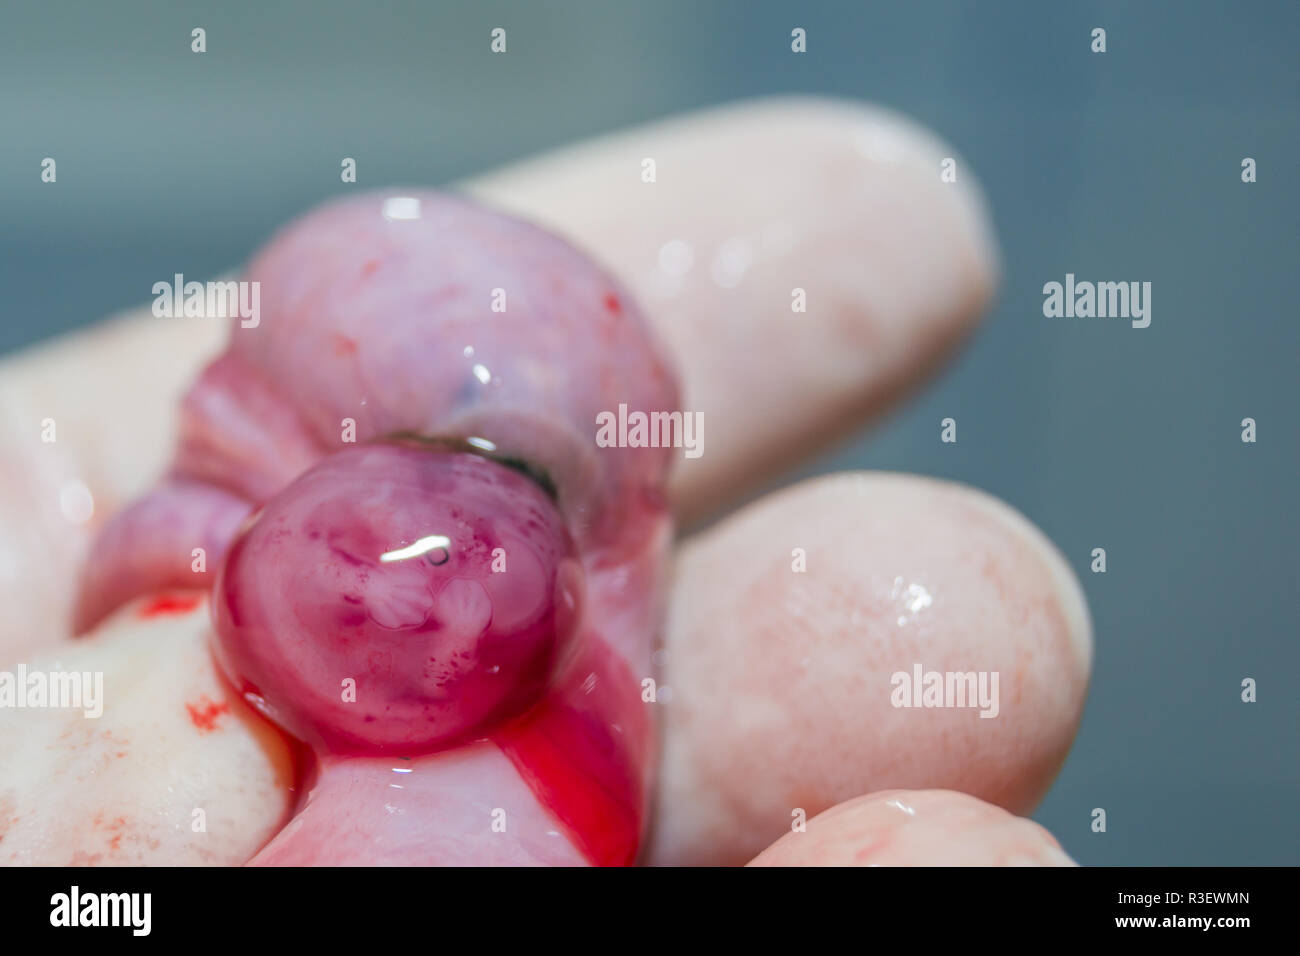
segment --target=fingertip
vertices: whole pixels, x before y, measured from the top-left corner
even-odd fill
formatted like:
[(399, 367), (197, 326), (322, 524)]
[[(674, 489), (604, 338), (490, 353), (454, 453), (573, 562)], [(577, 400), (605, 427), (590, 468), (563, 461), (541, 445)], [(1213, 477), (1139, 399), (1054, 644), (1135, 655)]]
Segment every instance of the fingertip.
[(970, 162), (949, 141), (908, 115), (880, 104), (843, 97), (812, 95), (792, 95), (753, 100), (751, 109), (773, 113), (767, 119), (773, 122), (800, 120), (841, 132), (845, 141), (863, 162), (865, 177), (887, 177), (899, 170), (908, 170), (920, 186), (929, 183), (929, 190), (941, 197), (940, 205), (948, 209), (950, 234), (957, 239), (948, 252), (955, 260), (953, 289), (956, 295), (950, 315), (961, 325), (979, 320), (999, 285), (1002, 268), (993, 221), (983, 187)]
[[(679, 580), (669, 615), (667, 669), (675, 693), (667, 717), (655, 851), (660, 861), (735, 862), (753, 856), (798, 805), (812, 813), (863, 792), (885, 787), (946, 788), (970, 793), (1016, 813), (1028, 812), (1046, 793), (1074, 738), (1085, 700), (1091, 637), (1081, 593), (1061, 554), (1019, 512), (976, 489), (936, 479), (889, 473), (852, 473), (811, 479), (762, 499), (689, 543), (678, 558)], [(897, 697), (899, 676), (918, 689), (937, 674), (989, 680), (989, 704), (976, 716), (972, 701), (936, 699), (927, 704), (910, 691)]]
[(1082, 584), (1065, 556), (1043, 531), (1016, 508), (986, 492), (968, 485), (951, 485), (953, 489), (966, 496), (970, 503), (1004, 525), (1009, 531), (1021, 539), (1047, 574), (1070, 640), (1075, 668), (1085, 682), (1090, 677), (1094, 643), (1091, 618)]
[(793, 828), (747, 864), (754, 866), (1076, 866), (1049, 832), (1034, 822), (963, 793), (947, 790), (885, 790), (848, 800)]

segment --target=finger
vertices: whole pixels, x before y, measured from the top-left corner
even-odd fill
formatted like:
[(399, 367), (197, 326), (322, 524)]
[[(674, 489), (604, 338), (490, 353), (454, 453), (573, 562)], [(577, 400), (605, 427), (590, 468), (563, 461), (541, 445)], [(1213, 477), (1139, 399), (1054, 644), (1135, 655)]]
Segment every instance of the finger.
[(22, 670), (9, 669), (29, 706), (35, 686), (66, 687), (46, 695), (41, 707), (0, 707), (0, 862), (9, 865), (226, 865), (242, 863), (286, 821), (293, 795), (295, 765), (285, 741), (217, 677), (207, 644), (206, 600), (196, 596), (134, 605), (108, 621), (93, 638), (54, 657), (33, 660)]
[[(151, 420), (148, 415), (140, 415), (131, 421), (130, 425), (131, 429), (135, 429), (133, 441), (138, 442), (146, 441), (152, 444), (161, 444), (157, 438), (158, 432), (148, 428), (147, 426)], [(101, 398), (100, 395), (91, 395), (90, 399), (86, 400)], [(114, 457), (121, 453), (114, 451)], [(620, 230), (623, 226), (615, 224)], [(594, 245), (599, 245), (599, 243), (594, 243)], [(125, 456), (129, 459), (129, 454)]]
[[(663, 746), (657, 810), (648, 858), (657, 863), (739, 863), (752, 857), (787, 828), (796, 807), (812, 815), (859, 794), (887, 788), (960, 790), (1018, 813), (1028, 811), (1044, 793), (1066, 754), (1079, 720), (1090, 667), (1091, 639), (1088, 614), (1076, 579), (1050, 543), (1016, 511), (973, 489), (932, 480), (884, 474), (849, 474), (808, 481), (760, 501), (686, 545), (679, 555), (662, 660), (668, 699), (660, 711)], [(966, 707), (932, 707), (900, 693), (899, 672), (911, 679), (918, 665), (924, 673), (973, 674), (976, 680)], [(975, 707), (982, 673), (988, 704)], [(955, 688), (936, 700), (956, 703)]]
[[(781, 98), (704, 111), (578, 146), (471, 184), (471, 190), (492, 203), (556, 228), (604, 262), (633, 290), (670, 346), (684, 380), (684, 409), (704, 415), (706, 444), (702, 455), (680, 461), (672, 486), (675, 509), (687, 524), (768, 479), (873, 413), (934, 365), (967, 331), (991, 295), (996, 269), (994, 248), (977, 188), (964, 168), (954, 184), (940, 181), (941, 161), (953, 151), (902, 116), (853, 103), (813, 98)], [(645, 161), (653, 161), (655, 180), (644, 182)]]
[(916, 791), (892, 790), (864, 796), (838, 805), (807, 821), (806, 831), (791, 830), (749, 862), (753, 866), (1074, 866), (1053, 837), (1039, 825), (965, 794), (938, 790)]
[[(704, 413), (708, 452), (682, 462), (672, 485), (675, 509), (689, 523), (741, 491), (765, 480), (884, 403), (960, 338), (991, 293), (995, 257), (977, 191), (965, 175), (952, 185), (939, 182), (938, 157), (948, 152), (921, 130), (892, 114), (838, 101), (782, 98), (726, 107), (625, 132), (475, 180), (468, 189), (489, 203), (533, 217), (587, 248), (643, 299), (652, 322), (671, 347), (683, 377), (686, 409)], [(36, 569), (77, 567), (96, 523), (145, 488), (163, 468), (175, 440), (177, 399), (225, 339), (221, 322), (155, 318), (144, 308), (120, 322), (80, 333), (1, 363), (0, 436), (18, 453), (0, 467), (6, 503), (0, 514), (9, 561), (0, 562), (0, 598), (23, 614), (0, 632), (0, 658), (13, 659), (63, 637), (72, 595), (70, 577)], [(59, 506), (60, 489), (93, 501), (93, 516), (85, 523), (70, 519)], [(640, 182), (643, 158), (657, 158), (655, 184)], [(57, 443), (40, 442), (42, 421), (58, 422)], [(807, 313), (791, 312), (796, 287), (808, 295)]]
[[(321, 769), (322, 780), (298, 815), (249, 861), (253, 866), (533, 866), (583, 866), (588, 861), (562, 834), (502, 750), (489, 743), (482, 742), (407, 761), (363, 758), (327, 763)], [(505, 822), (505, 832), (492, 822)]]
[[(677, 356), (690, 408), (705, 411), (717, 444), (677, 476), (676, 504), (688, 518), (727, 498), (735, 481), (757, 482), (885, 401), (962, 335), (992, 292), (997, 261), (981, 199), (969, 176), (941, 183), (938, 162), (952, 150), (897, 114), (850, 102), (808, 98), (781, 98), (723, 107), (622, 132), (475, 179), (464, 188), (492, 204), (533, 218), (584, 246), (635, 291)], [(27, 437), (42, 416), (65, 420), (64, 441), (77, 440), (80, 471), (113, 503), (142, 489), (164, 464), (173, 433), (175, 400), (226, 336), (220, 322), (158, 320), (141, 308), (119, 322), (84, 331), (7, 361), (0, 401)], [(808, 292), (808, 312), (792, 312), (791, 289)], [(641, 182), (641, 162), (656, 158), (656, 182)], [(148, 369), (149, 374), (123, 379), (124, 368)], [(755, 400), (754, 385), (780, 402)]]

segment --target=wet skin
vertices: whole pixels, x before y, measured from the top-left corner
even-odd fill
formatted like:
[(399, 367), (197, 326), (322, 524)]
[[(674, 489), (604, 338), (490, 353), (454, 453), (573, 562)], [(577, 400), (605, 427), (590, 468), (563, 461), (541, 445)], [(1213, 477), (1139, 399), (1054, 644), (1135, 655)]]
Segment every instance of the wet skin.
[[(11, 632), (28, 647), (101, 666), (110, 689), (135, 688), (87, 736), (63, 714), (0, 713), (0, 776), (0, 859), (16, 862), (623, 862), (636, 847), (585, 838), (553, 808), (570, 803), (612, 820), (638, 787), (581, 775), (591, 749), (557, 746), (545, 720), (520, 737), (544, 772), (532, 773), (500, 728), (479, 741), (392, 759), (322, 746), (316, 779), (296, 780), (291, 739), (251, 708), (212, 667), (208, 602), (154, 596), (151, 587), (186, 587), (196, 540), (217, 561), (250, 511), (278, 500), (309, 470), (398, 433), (493, 435), (552, 479), (556, 510), (584, 564), (584, 620), (609, 622), (588, 642), (631, 670), (636, 713), (658, 716), (660, 752), (631, 760), (625, 781), (658, 769), (641, 856), (649, 862), (744, 862), (789, 828), (793, 807), (808, 815), (884, 787), (951, 788), (1024, 813), (1050, 783), (1076, 726), (1091, 653), (1087, 616), (1068, 568), (1041, 535), (1011, 510), (967, 489), (894, 476), (823, 478), (763, 500), (679, 550), (663, 638), (652, 666), (647, 654), (666, 587), (667, 507), (689, 522), (877, 407), (960, 336), (989, 290), (991, 262), (968, 188), (932, 188), (929, 161), (947, 150), (895, 120), (834, 104), (798, 101), (745, 107), (646, 131), (481, 182), (473, 192), (572, 237), (612, 269), (617, 283), (574, 252), (576, 274), (599, 277), (522, 302), (590, 303), (582, 328), (643, 305), (665, 348), (620, 346), (619, 360), (658, 366), (660, 375), (600, 374), (602, 336), (539, 338), (525, 348), (553, 357), (513, 379), (508, 339), (438, 353), (426, 377), (402, 379), (403, 352), (434, 344), (419, 323), (357, 338), (347, 324), (365, 313), (365, 259), (317, 227), (253, 260), (247, 274), (288, 275), (298, 249), (327, 261), (331, 274), (276, 295), (265, 278), (262, 324), (206, 370), (188, 394), (170, 474), (143, 501), (135, 524), (123, 517), (98, 534), (124, 561), (89, 566), (78, 624), (89, 635), (79, 647), (58, 649), (59, 598), (48, 576), (18, 583), (11, 606), (56, 609)], [(71, 402), (93, 371), (70, 345), (11, 365), (0, 392), (8, 407), (125, 422), (106, 447), (112, 458), (80, 463), (102, 514), (157, 473), (159, 436), (171, 433), (163, 398), (114, 409), (118, 387), (95, 392), (83, 415)], [(974, 798), (939, 792), (896, 807), (861, 800), (845, 804), (839, 841), (865, 840), (856, 863), (887, 844), (914, 862), (943, 862), (954, 832), (989, 861), (1058, 858), (1002, 852), (1013, 840), (1053, 847), (1050, 836), (961, 809)], [(619, 404), (610, 383), (650, 382), (638, 398), (646, 408), (676, 366), (686, 395), (660, 404), (705, 411), (710, 451), (675, 468), (661, 497), (643, 491), (670, 462), (607, 461), (570, 422)], [(966, 724), (957, 713), (891, 711), (888, 675), (913, 663), (1000, 670), (1004, 703), (999, 719)], [(124, 329), (122, 362), (154, 361), (178, 385), (215, 352), (205, 329), (154, 326), (137, 337)], [(681, 173), (652, 206), (625, 205), (621, 156), (655, 148)], [(11, 471), (6, 541), (77, 553), (85, 538), (64, 532), (39, 537), (39, 508), (21, 508), (26, 478)], [(194, 807), (206, 807), (221, 839), (200, 839), (150, 823), (171, 814), (179, 832)], [(301, 307), (310, 320), (277, 343), (269, 317)], [(802, 284), (822, 305), (791, 323), (789, 290)], [(88, 446), (61, 440), (37, 466), (48, 471)], [(653, 706), (640, 699), (641, 679), (653, 675), (666, 691)], [(544, 371), (572, 369), (582, 385), (566, 394)], [(733, 156), (746, 155), (763, 190), (737, 178)], [(518, 253), (521, 268), (561, 253), (547, 236), (545, 255)], [(791, 574), (791, 547), (808, 551), (809, 573)], [(342, 419), (355, 420), (358, 442), (343, 449)], [(423, 306), (461, 301), (441, 285)], [(897, 817), (914, 837), (883, 840)], [(84, 819), (84, 828), (43, 826), (46, 819)], [(485, 312), (491, 296), (468, 296), (464, 305)], [(619, 535), (619, 523), (640, 524), (648, 533)], [(914, 612), (913, 585), (933, 599)], [(555, 713), (562, 740), (573, 722)], [(806, 836), (829, 832), (814, 818)], [(475, 600), (457, 603), (472, 621)]]

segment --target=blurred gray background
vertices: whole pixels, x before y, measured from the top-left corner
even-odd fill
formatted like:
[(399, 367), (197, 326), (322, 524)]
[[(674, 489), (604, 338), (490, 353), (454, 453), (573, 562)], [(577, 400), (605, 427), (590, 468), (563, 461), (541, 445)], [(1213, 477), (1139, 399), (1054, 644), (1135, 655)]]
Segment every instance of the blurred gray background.
[[(584, 2), (316, 3), (5, 4), (0, 16), (0, 348), (8, 352), (148, 299), (151, 282), (176, 272), (205, 279), (240, 262), (281, 222), (341, 188), (337, 156), (359, 156), (364, 183), (440, 183), (577, 138), (695, 107), (771, 92), (825, 92), (871, 99), (910, 113), (952, 142), (985, 185), (1004, 255), (1005, 283), (989, 322), (951, 371), (868, 434), (806, 471), (859, 467), (906, 470), (960, 479), (1006, 499), (1036, 521), (1070, 558), (1087, 589), (1097, 634), (1095, 674), (1079, 740), (1038, 818), (1085, 864), (1293, 864), (1300, 863), (1297, 610), (1296, 271), (1300, 6), (1292, 2), (966, 3)], [(1153, 282), (1153, 324), (1141, 332), (1119, 322), (1044, 319), (1041, 286), (1072, 271), (1081, 279), (1141, 279)], [(487, 35), (497, 24), (509, 28), (509, 55), (488, 63)], [(960, 420), (960, 443), (940, 445), (937, 422), (949, 414)], [(808, 30), (809, 53), (789, 55), (791, 26)], [(38, 180), (43, 156), (58, 160), (57, 189)], [(191, 27), (208, 29), (207, 55), (189, 53)], [(1109, 53), (1088, 52), (1092, 27), (1107, 28)], [(1242, 677), (1259, 680), (1259, 703), (1239, 702)], [(1107, 548), (1108, 574), (1089, 573), (1089, 552)], [(1090, 833), (1091, 808), (1107, 809), (1108, 833)], [(1239, 421), (1257, 419), (1259, 443), (1242, 444)], [(1240, 182), (1242, 157), (1258, 160), (1258, 183)]]

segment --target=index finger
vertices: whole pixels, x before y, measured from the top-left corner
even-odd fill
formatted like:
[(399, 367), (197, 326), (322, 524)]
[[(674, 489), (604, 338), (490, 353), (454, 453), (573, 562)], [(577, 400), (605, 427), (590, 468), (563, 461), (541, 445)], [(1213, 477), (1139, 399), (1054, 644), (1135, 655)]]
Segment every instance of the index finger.
[(879, 411), (936, 365), (969, 330), (992, 294), (997, 270), (994, 245), (974, 178), (941, 142), (902, 116), (853, 102), (792, 96), (727, 106), (657, 123), (572, 148), (471, 183), (470, 191), (493, 204), (555, 228), (609, 266), (635, 293), (675, 358), (683, 382), (684, 410), (703, 416), (705, 443), (698, 457), (682, 456), (671, 491), (680, 521), (689, 524), (764, 482)]
[[(466, 189), (486, 202), (534, 219), (588, 249), (639, 296), (683, 373), (685, 409), (707, 422), (701, 456), (680, 461), (671, 490), (676, 511), (685, 524), (702, 517), (880, 409), (960, 340), (990, 295), (997, 267), (977, 191), (960, 165), (955, 183), (941, 181), (943, 145), (901, 117), (857, 104), (812, 98), (787, 98), (727, 106), (629, 130), (500, 171), (467, 184)], [(76, 567), (98, 522), (154, 481), (174, 445), (176, 400), (225, 338), (217, 322), (155, 319), (145, 308), (107, 325), (81, 332), (0, 363), (0, 435), (22, 455), (10, 456), (0, 474), (6, 490), (0, 528), (14, 548), (40, 551), (41, 561), (16, 561), (0, 592), (23, 610), (6, 638), (31, 651), (56, 639), (71, 598), (71, 575), (43, 575), (36, 567)], [(89, 496), (94, 504), (90, 521), (72, 523), (58, 504), (61, 488)], [(60, 442), (41, 445), (40, 422), (58, 422)]]

